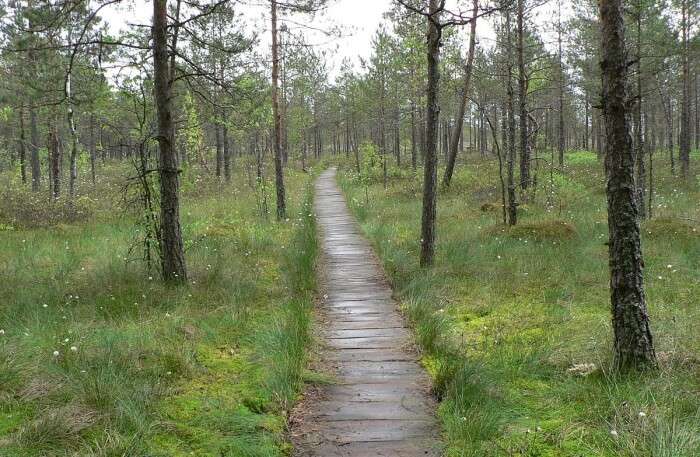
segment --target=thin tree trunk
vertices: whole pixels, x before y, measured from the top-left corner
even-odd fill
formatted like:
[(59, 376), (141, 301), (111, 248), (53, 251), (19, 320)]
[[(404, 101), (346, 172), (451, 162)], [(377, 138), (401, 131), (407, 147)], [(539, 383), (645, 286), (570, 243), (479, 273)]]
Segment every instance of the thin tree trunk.
[(642, 122), (642, 110), (643, 94), (642, 90), (641, 61), (642, 57), (641, 52), (641, 37), (642, 33), (641, 26), (641, 6), (638, 2), (637, 6), (636, 23), (636, 37), (637, 69), (636, 88), (637, 102), (635, 108), (635, 153), (637, 165), (636, 169), (637, 203), (640, 219), (646, 219), (645, 191), (646, 185), (645, 158), (645, 149)]
[(78, 144), (78, 136), (75, 122), (72, 98), (72, 89), (71, 85), (72, 81), (72, 74), (69, 72), (66, 79), (66, 87), (65, 91), (68, 105), (68, 124), (71, 140), (71, 146), (69, 168), (69, 199), (73, 201), (75, 194), (75, 189), (77, 178), (77, 166)]
[(285, 192), (282, 160), (281, 137), (282, 130), (279, 103), (279, 60), (278, 37), (277, 14), (277, 0), (271, 0), (271, 23), (272, 45), (272, 102), (274, 125), (273, 133), (275, 173), (276, 201), (277, 219), (282, 221), (286, 216), (286, 211)]
[(26, 184), (27, 180), (26, 169), (26, 137), (24, 119), (24, 110), (20, 108), (19, 114), (20, 136), (18, 147), (19, 151), (20, 173), (22, 183)]
[(627, 58), (625, 50), (622, 0), (600, 0), (601, 40), (602, 98), (606, 129), (606, 157), (605, 162), (607, 185), (610, 283), (614, 340), (614, 362), (617, 369), (624, 370), (647, 367), (655, 365), (655, 355), (649, 326), (643, 282), (643, 268), (637, 202), (634, 179), (634, 154), (627, 115)]
[(515, 157), (516, 153), (515, 138), (516, 127), (515, 125), (514, 104), (513, 100), (514, 96), (512, 69), (512, 57), (511, 18), (511, 14), (510, 10), (506, 10), (506, 57), (507, 61), (506, 88), (506, 110), (504, 120), (507, 121), (507, 134), (504, 128), (504, 137), (507, 136), (507, 146), (506, 150), (507, 158), (507, 180), (508, 202), (508, 224), (512, 226), (517, 225), (517, 215), (516, 186), (514, 178)]
[(415, 171), (417, 167), (417, 145), (416, 116), (416, 109), (415, 102), (411, 100), (411, 159), (412, 169)]
[(90, 131), (89, 149), (90, 159), (91, 181), (94, 187), (96, 183), (96, 153), (95, 128), (95, 123), (94, 114), (91, 113), (90, 118), (90, 123), (89, 127)]
[(223, 154), (224, 177), (226, 182), (230, 184), (231, 178), (231, 154), (232, 156), (231, 146), (229, 143), (228, 132), (228, 128), (225, 123), (222, 127)]
[(60, 171), (61, 165), (61, 151), (56, 122), (54, 120), (49, 127), (49, 140), (48, 142), (50, 158), (51, 182), (52, 197), (55, 201), (59, 199), (61, 190), (61, 175)]
[(159, 169), (161, 201), (160, 242), (163, 279), (167, 281), (180, 283), (187, 281), (187, 275), (179, 212), (179, 170), (177, 157), (174, 145), (174, 126), (172, 114), (172, 104), (171, 83), (168, 60), (167, 26), (167, 0), (153, 0), (154, 11), (152, 32), (153, 36), (154, 82), (154, 91), (157, 111), (158, 129), (158, 139), (160, 154), (160, 165)]
[(517, 0), (517, 51), (518, 71), (519, 123), (520, 129), (519, 133), (520, 165), (520, 185), (521, 189), (526, 190), (530, 183), (530, 147), (528, 139), (528, 129), (527, 95), (528, 85), (524, 56), (524, 4), (525, 0)]
[(32, 191), (36, 192), (39, 190), (41, 181), (41, 165), (39, 155), (39, 140), (38, 125), (36, 109), (33, 105), (30, 105), (29, 113), (30, 121), (30, 134), (31, 138), (30, 147), (31, 176), (32, 184)]
[[(666, 128), (666, 144), (669, 150), (669, 154), (671, 174), (675, 176), (675, 166), (673, 124), (673, 119), (672, 104), (670, 96), (666, 97), (661, 87), (661, 83), (657, 79), (657, 87), (659, 92), (661, 104), (663, 111)], [(668, 97), (668, 106), (666, 101)]]
[(437, 186), (437, 157), (438, 125), (440, 110), (438, 103), (438, 87), (440, 76), (439, 72), (441, 29), (438, 24), (440, 12), (439, 8), (440, 0), (429, 0), (429, 11), (427, 49), (427, 60), (428, 76), (426, 96), (426, 144), (424, 164), (424, 182), (421, 227), (421, 244), (420, 263), (421, 267), (427, 267), (433, 265), (435, 252), (436, 194)]
[(681, 4), (682, 10), (682, 77), (681, 119), (680, 124), (679, 158), (681, 166), (681, 176), (687, 180), (689, 176), (690, 150), (690, 100), (689, 89), (690, 85), (689, 76), (689, 9), (688, 0), (682, 0)]
[(476, 25), (478, 13), (478, 0), (473, 0), (473, 4), (472, 17), (470, 21), (470, 35), (467, 59), (464, 68), (463, 82), (461, 90), (461, 96), (458, 103), (458, 110), (452, 135), (449, 141), (449, 146), (445, 171), (442, 183), (444, 187), (449, 187), (454, 170), (460, 139), (462, 135), (464, 118), (469, 95), (470, 85), (476, 42)]
[(562, 36), (561, 11), (561, 0), (558, 1), (558, 23), (557, 27), (558, 37), (558, 69), (559, 77), (558, 112), (558, 154), (559, 166), (562, 167), (564, 163), (565, 140), (564, 121), (564, 91), (565, 81), (563, 63)]
[(216, 174), (217, 178), (221, 178), (223, 169), (223, 152), (222, 137), (221, 128), (216, 122), (214, 125), (215, 132), (216, 148)]

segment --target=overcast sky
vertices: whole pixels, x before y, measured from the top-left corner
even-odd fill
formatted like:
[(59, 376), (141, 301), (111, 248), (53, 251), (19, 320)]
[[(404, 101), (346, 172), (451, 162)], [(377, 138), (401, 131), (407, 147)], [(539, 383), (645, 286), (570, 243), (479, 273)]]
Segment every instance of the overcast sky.
[[(308, 41), (326, 50), (332, 75), (336, 73), (337, 69), (344, 58), (350, 58), (356, 65), (361, 57), (366, 59), (371, 53), (371, 40), (383, 19), (383, 14), (390, 9), (394, 0), (329, 0), (329, 4), (325, 11), (317, 15), (311, 21), (305, 17), (294, 17), (287, 23), (290, 29), (304, 29)], [(121, 5), (105, 11), (104, 16), (114, 33), (132, 24), (150, 24), (153, 4), (150, 0), (131, 0)], [(259, 0), (245, 0), (239, 4), (238, 11), (244, 13), (246, 26), (259, 31), (264, 30), (261, 35), (261, 53), (267, 54), (270, 40), (269, 33), (269, 5), (267, 1)], [(555, 19), (556, 0), (551, 1), (532, 13), (533, 22), (547, 28), (546, 23)], [(478, 34), (482, 46), (488, 46), (493, 36), (492, 27), (485, 21), (480, 21)], [(313, 30), (318, 29), (328, 30), (335, 27), (343, 31), (340, 38), (331, 38)], [(569, 16), (571, 1), (563, 0), (563, 17)], [(459, 0), (448, 0), (448, 4), (454, 2)]]

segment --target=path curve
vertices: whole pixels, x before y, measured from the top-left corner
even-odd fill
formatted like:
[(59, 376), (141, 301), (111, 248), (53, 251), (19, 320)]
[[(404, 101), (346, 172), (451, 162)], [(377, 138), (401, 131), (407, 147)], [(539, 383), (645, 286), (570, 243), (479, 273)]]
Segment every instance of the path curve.
[(327, 295), (323, 303), (325, 320), (323, 357), (336, 374), (336, 382), (325, 388), (316, 402), (308, 406), (297, 454), (305, 456), (334, 457), (392, 457), (437, 456), (439, 429), (434, 415), (435, 403), (429, 393), (429, 378), (417, 361), (415, 353), (411, 351), (411, 335), (398, 311), (389, 286), (369, 244), (361, 235), (336, 183), (335, 169), (331, 168), (321, 174), (315, 185), (315, 205), (321, 244), (324, 283)]

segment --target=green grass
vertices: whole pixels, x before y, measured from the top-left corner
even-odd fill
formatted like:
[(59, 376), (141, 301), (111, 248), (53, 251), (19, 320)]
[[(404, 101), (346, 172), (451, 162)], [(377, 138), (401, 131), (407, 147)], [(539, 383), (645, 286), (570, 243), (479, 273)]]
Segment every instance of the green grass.
[(520, 207), (520, 226), (508, 230), (500, 224), (500, 198), (496, 163), (472, 158), (459, 166), (451, 188), (440, 193), (438, 205), (438, 245), (435, 265), (429, 272), (418, 267), (421, 192), (420, 173), (393, 169), (387, 190), (376, 175), (365, 196), (365, 184), (354, 175), (350, 164), (343, 165), (342, 185), (353, 210), (378, 253), (407, 314), (413, 324), (439, 399), (448, 456), (699, 456), (700, 452), (700, 342), (697, 335), (700, 258), (700, 193), (696, 184), (685, 185), (669, 174), (667, 164), (657, 155), (654, 219), (642, 224), (646, 287), (660, 370), (622, 378), (611, 371), (611, 333), (608, 286), (606, 209), (602, 165), (591, 152), (572, 152), (567, 168), (555, 173), (551, 188), (548, 170), (539, 169), (539, 191)]
[(67, 215), (61, 204), (45, 205), (45, 213), (17, 210), (21, 198), (36, 199), (27, 205), (42, 208), (42, 198), (12, 187), (0, 211), (0, 232), (0, 329), (5, 331), (0, 337), (0, 455), (9, 457), (56, 456), (286, 456), (289, 446), (285, 438), (287, 413), (305, 379), (306, 350), (310, 340), (310, 317), (314, 289), (315, 235), (308, 175), (290, 170), (287, 178), (290, 220), (279, 222), (258, 215), (256, 191), (247, 188), (244, 174), (234, 175), (235, 186), (222, 186), (205, 179), (185, 190), (182, 212), (190, 283), (174, 288), (165, 286), (128, 253), (136, 234), (132, 216), (119, 208), (120, 200), (108, 198), (122, 178), (123, 169), (112, 166), (94, 191), (85, 183), (81, 203), (84, 213)]

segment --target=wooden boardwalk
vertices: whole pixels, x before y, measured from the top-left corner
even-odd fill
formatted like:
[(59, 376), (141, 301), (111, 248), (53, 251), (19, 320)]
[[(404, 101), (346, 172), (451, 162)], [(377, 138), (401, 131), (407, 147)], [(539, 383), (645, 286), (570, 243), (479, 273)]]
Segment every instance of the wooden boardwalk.
[(391, 292), (369, 244), (361, 235), (335, 180), (335, 169), (328, 169), (320, 176), (316, 184), (315, 210), (317, 214), (324, 268), (324, 281), (327, 297), (324, 301), (325, 328), (324, 333), (326, 347), (322, 355), (336, 375), (336, 382), (325, 388), (315, 403), (308, 405), (296, 453), (301, 456), (336, 457), (396, 457), (437, 456), (439, 432), (434, 414), (435, 404), (428, 391), (429, 380), (411, 349), (411, 336), (396, 308)]

